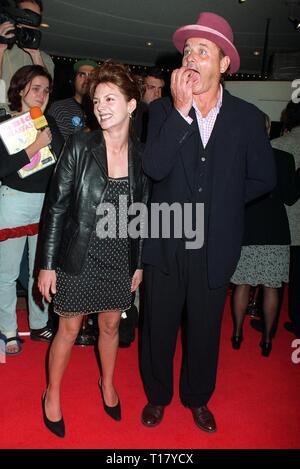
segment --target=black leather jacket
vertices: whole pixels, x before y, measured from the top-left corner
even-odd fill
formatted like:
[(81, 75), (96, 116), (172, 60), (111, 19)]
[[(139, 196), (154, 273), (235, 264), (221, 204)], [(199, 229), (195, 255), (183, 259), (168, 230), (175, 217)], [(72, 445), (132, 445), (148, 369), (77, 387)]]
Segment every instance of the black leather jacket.
[[(108, 177), (106, 151), (101, 129), (90, 133), (78, 132), (67, 141), (56, 166), (52, 181), (47, 195), (43, 219), (43, 227), (41, 235), (41, 268), (55, 270), (58, 266), (67, 273), (74, 274), (79, 274), (83, 266), (88, 250), (92, 234), (96, 226), (96, 208), (103, 199), (108, 185)], [(149, 183), (143, 172), (141, 164), (142, 145), (129, 139), (128, 168), (130, 196), (129, 202), (142, 202), (147, 204), (149, 196)], [(138, 268), (142, 268), (141, 258), (142, 244), (142, 239), (130, 239), (130, 250), (129, 254), (131, 275)]]

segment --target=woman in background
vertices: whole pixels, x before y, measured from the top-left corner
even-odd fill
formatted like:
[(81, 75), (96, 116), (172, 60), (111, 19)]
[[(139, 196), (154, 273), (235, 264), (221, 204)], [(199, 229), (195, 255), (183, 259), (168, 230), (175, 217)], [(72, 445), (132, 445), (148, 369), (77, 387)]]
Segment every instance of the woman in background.
[[(244, 238), (241, 254), (236, 270), (231, 280), (236, 286), (233, 294), (232, 303), (234, 326), (232, 345), (234, 349), (239, 349), (243, 338), (243, 324), (249, 300), (249, 294), (251, 286), (263, 285), (263, 312), (264, 324), (262, 340), (260, 344), (263, 357), (268, 357), (272, 349), (272, 339), (276, 318), (279, 311), (279, 298), (278, 289), (282, 287), (282, 283), (289, 281), (289, 264), (290, 254), (289, 247), (291, 240), (288, 220), (285, 205), (292, 205), (297, 201), (300, 195), (300, 175), (295, 169), (295, 163), (292, 155), (273, 148), (277, 172), (277, 185), (272, 192), (253, 201), (246, 206)], [(270, 127), (269, 117), (265, 114), (266, 126), (269, 133)]]
[[(15, 355), (21, 352), (20, 338), (17, 333), (16, 302), (17, 302), (16, 283), (18, 277), (25, 244), (28, 239), (29, 253), (29, 273), (28, 296), (29, 322), (32, 340), (50, 341), (53, 334), (52, 329), (47, 326), (48, 316), (48, 310), (47, 305), (42, 305), (33, 293), (34, 277), (34, 269), (37, 241), (37, 230), (33, 230), (33, 225), (39, 223), (45, 194), (53, 169), (53, 165), (48, 166), (23, 178), (19, 176), (18, 170), (33, 166), (40, 150), (51, 143), (54, 152), (58, 157), (63, 144), (63, 139), (53, 119), (49, 118), (49, 127), (37, 133), (35, 141), (26, 148), (11, 156), (6, 149), (4, 142), (0, 138), (0, 179), (2, 183), (0, 190), (0, 323), (0, 331), (5, 337), (7, 355)], [(37, 106), (44, 112), (48, 102), (52, 84), (52, 79), (49, 73), (40, 65), (29, 65), (21, 68), (13, 75), (8, 92), (11, 111), (16, 115), (27, 112), (33, 107)]]

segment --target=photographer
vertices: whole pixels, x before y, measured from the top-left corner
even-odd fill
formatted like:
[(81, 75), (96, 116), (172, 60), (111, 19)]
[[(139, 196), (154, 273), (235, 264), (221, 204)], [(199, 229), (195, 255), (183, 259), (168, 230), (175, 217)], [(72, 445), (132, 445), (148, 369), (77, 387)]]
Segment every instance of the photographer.
[[(54, 65), (50, 56), (38, 49), (23, 47), (16, 43), (11, 46), (1, 42), (1, 38), (6, 40), (14, 37), (15, 33), (12, 31), (15, 27), (13, 23), (9, 21), (4, 21), (0, 26), (0, 77), (5, 83), (6, 94), (10, 81), (14, 73), (20, 68), (26, 65), (40, 65), (46, 68), (53, 78), (54, 70)], [(43, 5), (41, 0), (33, 0), (23, 1), (15, 0), (15, 6), (21, 10), (29, 10), (39, 15), (41, 15), (43, 11)], [(7, 109), (7, 97), (4, 104)], [(36, 29), (33, 25), (29, 28)]]

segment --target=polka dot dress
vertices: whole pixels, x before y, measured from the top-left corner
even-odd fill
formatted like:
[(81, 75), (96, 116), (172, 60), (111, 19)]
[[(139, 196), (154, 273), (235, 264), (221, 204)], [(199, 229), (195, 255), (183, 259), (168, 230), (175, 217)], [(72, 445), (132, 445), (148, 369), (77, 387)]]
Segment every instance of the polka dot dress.
[[(125, 310), (130, 308), (132, 299), (131, 288), (131, 279), (129, 265), (129, 237), (101, 238), (99, 232), (97, 223), (97, 230), (93, 232), (85, 264), (79, 275), (70, 275), (57, 268), (57, 293), (54, 298), (54, 311), (61, 316), (68, 317), (110, 310)], [(119, 196), (129, 194), (128, 178), (110, 179), (104, 201), (113, 205), (116, 212), (116, 232), (118, 236), (119, 230), (119, 220), (127, 219), (127, 202), (119, 205)], [(98, 216), (97, 222), (108, 212)]]

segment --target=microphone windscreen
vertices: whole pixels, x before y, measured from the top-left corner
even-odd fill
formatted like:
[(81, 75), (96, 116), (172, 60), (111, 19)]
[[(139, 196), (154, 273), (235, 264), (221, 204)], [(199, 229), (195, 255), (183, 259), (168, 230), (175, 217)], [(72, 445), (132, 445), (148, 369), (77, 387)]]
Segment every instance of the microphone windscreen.
[(42, 110), (40, 109), (42, 108), (40, 108), (36, 106), (37, 107), (32, 107), (30, 110), (30, 115), (32, 119), (35, 119), (41, 117), (43, 114)]
[(41, 109), (38, 107), (32, 107), (30, 110), (30, 115), (34, 123), (35, 128), (38, 130), (42, 130), (47, 127), (48, 127), (48, 123), (46, 118), (43, 114)]

